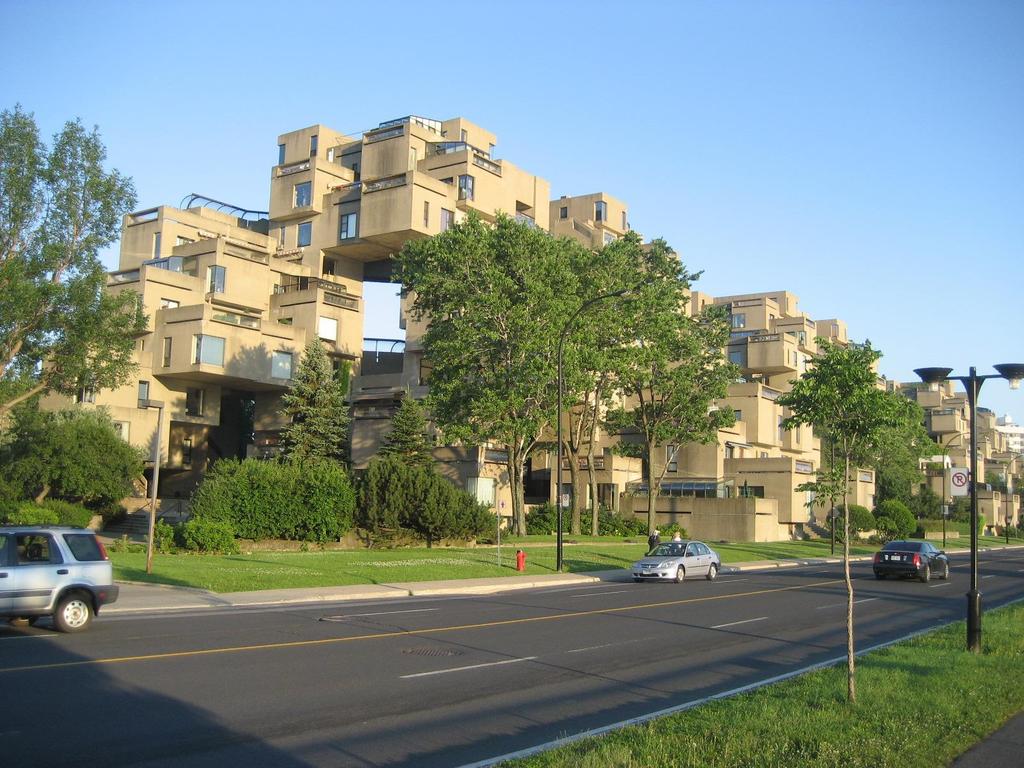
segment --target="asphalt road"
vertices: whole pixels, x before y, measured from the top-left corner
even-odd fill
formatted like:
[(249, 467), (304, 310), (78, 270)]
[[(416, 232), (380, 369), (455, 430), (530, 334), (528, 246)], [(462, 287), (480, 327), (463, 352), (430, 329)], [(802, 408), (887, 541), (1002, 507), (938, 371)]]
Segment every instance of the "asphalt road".
[[(473, 597), (403, 600), (137, 616), (100, 616), (88, 633), (68, 636), (42, 628), (0, 627), (0, 726), (5, 764), (29, 766), (458, 766), (642, 715), (844, 655), (845, 651), (845, 594), (841, 566), (818, 566), (721, 575), (718, 580), (659, 584), (607, 583)], [(867, 564), (853, 565), (859, 649), (963, 617), (968, 580), (966, 555), (957, 555), (950, 582), (875, 581)], [(980, 586), (986, 609), (1024, 596), (1024, 551), (983, 552)]]

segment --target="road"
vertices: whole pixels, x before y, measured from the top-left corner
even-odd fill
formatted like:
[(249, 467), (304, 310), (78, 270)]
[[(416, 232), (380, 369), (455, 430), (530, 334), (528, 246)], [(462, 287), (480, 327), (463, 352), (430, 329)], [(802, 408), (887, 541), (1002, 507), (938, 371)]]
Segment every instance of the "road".
[[(397, 600), (281, 608), (99, 617), (88, 633), (64, 636), (44, 628), (0, 627), (0, 683), (6, 700), (0, 720), (6, 764), (42, 766), (458, 766), (638, 716), (842, 656), (845, 652), (845, 592), (840, 565), (817, 566), (721, 575), (717, 580), (659, 584), (607, 583), (473, 597)], [(867, 563), (854, 565), (858, 648), (863, 648), (963, 617), (968, 580), (966, 555), (956, 555), (951, 582), (875, 581)], [(980, 584), (986, 609), (1024, 596), (1024, 550), (983, 552)]]

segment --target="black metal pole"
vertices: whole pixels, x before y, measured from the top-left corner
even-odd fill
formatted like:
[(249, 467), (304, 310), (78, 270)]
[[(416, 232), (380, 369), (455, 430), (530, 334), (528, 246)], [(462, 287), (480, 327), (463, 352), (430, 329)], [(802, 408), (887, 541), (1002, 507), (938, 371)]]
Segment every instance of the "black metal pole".
[(563, 564), (563, 536), (562, 531), (563, 517), (561, 497), (562, 441), (562, 410), (563, 388), (563, 349), (566, 333), (569, 327), (568, 321), (560, 336), (557, 354), (557, 425), (556, 482), (556, 572), (562, 572)]
[(970, 589), (967, 595), (967, 642), (968, 650), (975, 653), (981, 653), (982, 615), (981, 596), (978, 586), (978, 525), (977, 482), (977, 421), (976, 408), (978, 392), (983, 381), (976, 373), (976, 368), (972, 366), (968, 377), (961, 379), (967, 389), (970, 417), (970, 444), (971, 534), (970, 557)]

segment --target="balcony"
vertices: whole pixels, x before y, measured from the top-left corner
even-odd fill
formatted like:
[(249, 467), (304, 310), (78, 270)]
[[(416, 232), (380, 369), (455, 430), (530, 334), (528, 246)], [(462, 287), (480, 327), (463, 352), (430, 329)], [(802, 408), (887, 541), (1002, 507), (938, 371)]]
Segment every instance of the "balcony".
[(751, 336), (746, 339), (747, 347), (747, 369), (769, 375), (782, 374), (796, 374), (799, 370), (799, 356), (796, 339), (784, 334), (773, 333)]
[(940, 409), (927, 412), (927, 424), (929, 432), (935, 434), (965, 434), (969, 426), (958, 410), (950, 409)]

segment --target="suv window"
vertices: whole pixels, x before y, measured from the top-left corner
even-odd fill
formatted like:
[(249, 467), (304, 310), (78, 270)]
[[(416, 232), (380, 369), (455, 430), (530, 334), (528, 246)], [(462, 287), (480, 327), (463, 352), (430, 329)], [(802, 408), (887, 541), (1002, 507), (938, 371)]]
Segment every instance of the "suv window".
[(8, 558), (8, 535), (0, 533), (0, 568), (9, 565)]
[(63, 534), (64, 539), (76, 560), (81, 562), (94, 561), (101, 561), (106, 559), (94, 534), (88, 533), (76, 534)]
[(48, 535), (36, 534), (17, 534), (16, 543), (19, 565), (26, 565), (46, 563), (62, 563), (61, 558)]

